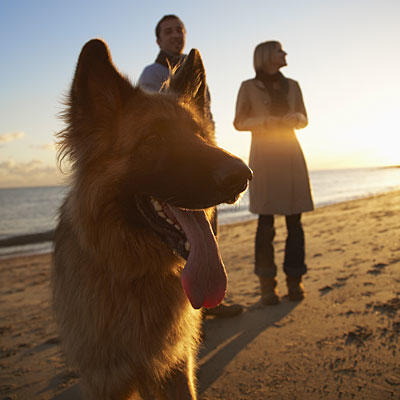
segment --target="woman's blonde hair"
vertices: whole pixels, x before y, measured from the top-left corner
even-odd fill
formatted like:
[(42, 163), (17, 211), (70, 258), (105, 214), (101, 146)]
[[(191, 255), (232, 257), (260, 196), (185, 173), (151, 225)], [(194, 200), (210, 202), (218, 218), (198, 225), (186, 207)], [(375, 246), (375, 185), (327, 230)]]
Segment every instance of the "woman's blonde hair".
[(256, 73), (264, 70), (266, 65), (267, 67), (270, 63), (270, 54), (271, 50), (276, 48), (277, 46), (281, 46), (279, 42), (277, 41), (267, 41), (257, 45), (254, 51), (253, 62), (254, 68), (256, 72)]

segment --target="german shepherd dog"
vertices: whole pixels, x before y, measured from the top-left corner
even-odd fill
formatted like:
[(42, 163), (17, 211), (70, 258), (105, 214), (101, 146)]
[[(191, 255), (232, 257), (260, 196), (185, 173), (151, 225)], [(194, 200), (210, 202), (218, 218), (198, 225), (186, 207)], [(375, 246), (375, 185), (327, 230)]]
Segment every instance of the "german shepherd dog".
[(215, 145), (213, 126), (206, 114), (207, 97), (204, 68), (198, 50), (192, 50), (164, 93), (149, 94), (132, 85), (114, 66), (107, 46), (102, 40), (94, 39), (85, 44), (80, 54), (64, 114), (66, 128), (59, 134), (59, 161), (66, 157), (71, 162), (72, 174), (71, 189), (60, 209), (59, 222), (56, 232), (52, 278), (53, 302), (63, 348), (68, 360), (80, 373), (83, 392), (86, 399), (113, 400), (134, 398), (151, 399), (196, 399), (195, 379), (194, 375), (201, 317), (200, 307), (214, 307), (223, 299), (226, 288), (226, 274), (209, 221), (215, 205), (224, 202), (234, 202), (247, 185), (252, 173), (243, 162)]

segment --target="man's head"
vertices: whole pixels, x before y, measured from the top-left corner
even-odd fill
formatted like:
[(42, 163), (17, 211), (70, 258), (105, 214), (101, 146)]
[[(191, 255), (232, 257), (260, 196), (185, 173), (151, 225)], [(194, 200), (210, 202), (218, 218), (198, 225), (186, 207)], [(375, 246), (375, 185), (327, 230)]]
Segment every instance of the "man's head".
[(166, 15), (157, 23), (155, 31), (156, 33), (157, 43), (162, 50), (169, 54), (178, 55), (182, 54), (185, 44), (185, 37), (186, 33), (184, 25), (182, 21), (175, 15)]

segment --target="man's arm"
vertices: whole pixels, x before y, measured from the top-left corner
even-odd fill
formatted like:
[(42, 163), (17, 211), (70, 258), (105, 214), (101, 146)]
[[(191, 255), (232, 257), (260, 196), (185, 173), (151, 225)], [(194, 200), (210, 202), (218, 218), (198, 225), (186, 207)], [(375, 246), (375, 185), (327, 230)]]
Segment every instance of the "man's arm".
[(169, 70), (165, 67), (161, 65), (157, 64), (152, 64), (146, 67), (145, 67), (142, 73), (139, 78), (138, 85), (144, 90), (151, 92), (159, 92), (164, 82), (168, 79), (169, 75)]

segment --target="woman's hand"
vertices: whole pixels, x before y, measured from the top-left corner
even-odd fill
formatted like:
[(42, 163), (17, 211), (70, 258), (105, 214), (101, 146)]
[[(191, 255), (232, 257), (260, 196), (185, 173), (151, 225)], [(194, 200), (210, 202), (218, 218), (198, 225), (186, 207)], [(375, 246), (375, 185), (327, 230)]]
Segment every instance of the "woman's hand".
[(306, 126), (307, 125), (307, 121), (306, 117), (302, 114), (297, 112), (298, 113), (290, 113), (286, 115), (282, 118), (282, 122), (288, 127), (294, 129), (300, 129)]
[(283, 124), (290, 128), (296, 128), (299, 122), (299, 119), (297, 113), (289, 113), (291, 114), (286, 114), (282, 119)]
[(276, 126), (281, 123), (282, 119), (279, 117), (273, 116), (269, 116), (265, 118), (264, 123), (265, 127), (270, 128), (274, 126)]

